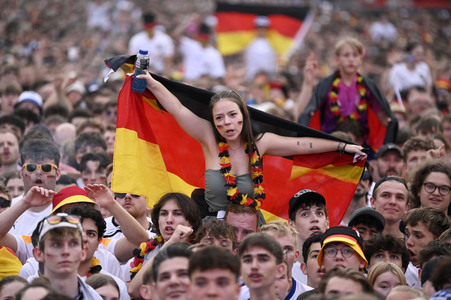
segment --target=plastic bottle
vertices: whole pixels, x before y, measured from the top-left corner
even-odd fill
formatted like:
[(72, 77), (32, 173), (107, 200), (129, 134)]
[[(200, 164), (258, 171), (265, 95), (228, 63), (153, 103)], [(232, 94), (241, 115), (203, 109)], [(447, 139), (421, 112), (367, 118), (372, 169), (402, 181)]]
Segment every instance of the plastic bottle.
[(146, 87), (146, 83), (145, 79), (140, 79), (136, 78), (137, 75), (144, 74), (146, 70), (147, 70), (149, 66), (150, 58), (147, 50), (144, 50), (140, 49), (135, 62), (135, 66), (134, 75), (132, 83), (132, 90), (135, 92), (141, 93), (145, 91)]

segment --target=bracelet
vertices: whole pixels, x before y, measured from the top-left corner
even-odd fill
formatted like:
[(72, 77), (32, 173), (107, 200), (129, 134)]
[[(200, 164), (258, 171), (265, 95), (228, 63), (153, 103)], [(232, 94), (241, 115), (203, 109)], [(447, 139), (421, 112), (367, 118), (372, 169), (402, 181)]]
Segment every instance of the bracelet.
[(341, 153), (340, 147), (342, 143), (343, 142), (339, 142), (337, 147), (337, 151), (339, 151)]
[(348, 144), (346, 143), (345, 143), (343, 148), (343, 152), (345, 152), (345, 149)]

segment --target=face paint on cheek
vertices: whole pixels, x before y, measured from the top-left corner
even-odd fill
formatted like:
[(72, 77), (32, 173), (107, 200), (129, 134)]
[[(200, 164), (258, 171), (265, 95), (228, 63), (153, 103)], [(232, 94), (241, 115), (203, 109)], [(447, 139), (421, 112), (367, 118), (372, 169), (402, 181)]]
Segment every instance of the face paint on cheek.
[(215, 126), (219, 129), (222, 129), (223, 127), (223, 125), (217, 125)]
[(243, 125), (243, 121), (238, 121), (238, 125), (242, 126)]

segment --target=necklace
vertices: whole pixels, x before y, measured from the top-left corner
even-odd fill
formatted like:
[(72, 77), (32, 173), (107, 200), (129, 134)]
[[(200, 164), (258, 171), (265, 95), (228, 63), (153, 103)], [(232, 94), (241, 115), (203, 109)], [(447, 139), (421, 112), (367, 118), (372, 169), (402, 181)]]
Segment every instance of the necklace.
[[(221, 168), (220, 171), (223, 175), (226, 182), (225, 185), (227, 188), (227, 199), (233, 203), (247, 206), (260, 207), (265, 197), (263, 186), (262, 187), (263, 177), (262, 162), (255, 148), (251, 156), (251, 169), (254, 192), (254, 200), (246, 194), (242, 194), (238, 189), (236, 183), (236, 175), (231, 172), (232, 165), (229, 159), (229, 146), (225, 139), (221, 138), (218, 146), (219, 150), (220, 164)], [(245, 151), (249, 156), (249, 148), (247, 143), (244, 143)]]
[(98, 258), (92, 257), (92, 263), (89, 271), (86, 277), (89, 278), (91, 275), (99, 273), (101, 271), (102, 267), (100, 264), (100, 262)]
[(353, 119), (357, 120), (361, 118), (363, 114), (367, 111), (368, 107), (368, 100), (367, 91), (365, 86), (363, 82), (363, 78), (360, 74), (356, 73), (357, 79), (356, 83), (357, 85), (357, 89), (360, 96), (359, 103), (354, 111), (348, 116), (343, 116), (340, 111), (341, 104), (338, 98), (340, 84), (341, 80), (341, 75), (338, 71), (337, 75), (332, 84), (332, 88), (329, 94), (330, 104), (330, 109), (336, 120), (338, 124), (348, 119)]
[(163, 237), (160, 235), (157, 236), (147, 241), (140, 244), (139, 248), (136, 248), (133, 252), (134, 257), (132, 262), (130, 264), (131, 269), (129, 270), (131, 279), (133, 279), (138, 271), (141, 269), (144, 259), (145, 255), (153, 250), (160, 244), (164, 243)]
[(234, 149), (230, 147), (229, 148), (230, 150), (235, 151), (239, 149), (240, 147), (241, 149), (241, 144), (242, 146), (241, 141), (238, 147)]

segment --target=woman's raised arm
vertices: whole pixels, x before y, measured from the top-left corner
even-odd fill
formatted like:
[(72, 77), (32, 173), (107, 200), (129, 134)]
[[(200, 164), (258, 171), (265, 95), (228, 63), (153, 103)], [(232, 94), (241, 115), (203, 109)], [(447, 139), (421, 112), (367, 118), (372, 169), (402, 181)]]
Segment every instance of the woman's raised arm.
[(256, 142), (261, 155), (286, 156), (321, 153), (326, 152), (337, 151), (358, 154), (360, 155), (359, 159), (366, 159), (367, 154), (362, 151), (363, 147), (358, 145), (350, 144), (327, 139), (307, 137), (300, 137), (298, 138), (281, 136), (273, 133), (267, 133), (262, 136), (262, 138)]
[(158, 100), (168, 113), (174, 116), (179, 125), (191, 136), (203, 145), (207, 144), (207, 140), (210, 138), (214, 138), (214, 133), (212, 125), (209, 121), (199, 117), (183, 105), (176, 96), (171, 93), (165, 86), (155, 79), (146, 71), (146, 74), (138, 75), (137, 78), (142, 78), (146, 80), (148, 88)]

